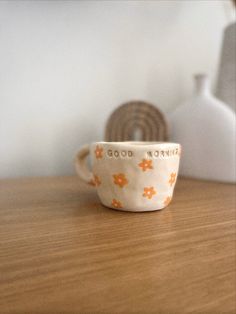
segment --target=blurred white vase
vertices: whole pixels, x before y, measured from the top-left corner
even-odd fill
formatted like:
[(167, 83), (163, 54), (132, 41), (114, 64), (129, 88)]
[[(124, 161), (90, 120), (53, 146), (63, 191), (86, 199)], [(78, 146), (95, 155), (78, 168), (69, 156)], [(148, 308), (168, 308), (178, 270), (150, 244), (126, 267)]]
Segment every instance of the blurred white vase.
[(221, 58), (219, 70), (217, 83), (216, 96), (223, 101), (229, 105), (236, 112), (236, 22), (226, 27), (224, 34), (223, 46), (222, 47)]
[(195, 91), (191, 99), (184, 104), (180, 106), (169, 116), (170, 132), (170, 137), (173, 142), (181, 143), (183, 149), (180, 170), (181, 175), (188, 177), (226, 182), (236, 182), (236, 172), (235, 131), (236, 117), (234, 112), (226, 105), (214, 97), (211, 93), (209, 87), (208, 77), (203, 74), (195, 75)]

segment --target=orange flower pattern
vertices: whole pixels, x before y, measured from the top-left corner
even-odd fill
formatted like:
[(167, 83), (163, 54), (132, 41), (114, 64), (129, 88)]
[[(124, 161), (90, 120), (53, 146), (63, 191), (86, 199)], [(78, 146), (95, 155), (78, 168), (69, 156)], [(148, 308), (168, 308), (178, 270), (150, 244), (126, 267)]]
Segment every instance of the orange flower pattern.
[(121, 173), (117, 174), (114, 174), (113, 176), (114, 180), (114, 184), (118, 185), (121, 189), (122, 188), (126, 185), (128, 184), (128, 180), (126, 179), (125, 174)]
[[(118, 187), (122, 188), (128, 184), (129, 182), (124, 173), (113, 174), (114, 184), (120, 186)], [(138, 165), (143, 172), (154, 169), (153, 168), (153, 164), (152, 160), (148, 159), (142, 159), (142, 160)], [(158, 194), (157, 193), (156, 189), (152, 186), (150, 187), (144, 187), (142, 196), (148, 199), (152, 199), (154, 195)], [(104, 150), (102, 146), (97, 145), (94, 151), (94, 152), (96, 159), (102, 159), (103, 157)], [(94, 173), (94, 178), (90, 180), (89, 184), (93, 186), (100, 186), (102, 183), (100, 177), (95, 174)], [(177, 175), (176, 171), (169, 174), (169, 180), (168, 182), (171, 188), (176, 181)], [(123, 208), (123, 206), (119, 200), (115, 199), (113, 199), (111, 203), (111, 206), (115, 208), (119, 209)], [(168, 196), (164, 199), (163, 204), (164, 206), (168, 206), (170, 204), (172, 197)], [(181, 154), (181, 148), (179, 148), (179, 157)]]
[(151, 199), (156, 193), (156, 192), (154, 188), (155, 187), (145, 187), (144, 190), (143, 197), (148, 197), (146, 198)]
[(101, 181), (99, 177), (96, 175), (94, 175), (94, 182), (96, 186), (97, 186), (101, 185)]
[(97, 144), (95, 151), (94, 151), (96, 158), (97, 159), (101, 159), (103, 156), (103, 148), (98, 146)]
[(100, 178), (96, 175), (95, 176), (94, 174), (93, 179), (92, 178), (89, 182), (90, 185), (94, 186), (98, 186), (102, 183), (101, 182)]
[(96, 184), (94, 180), (95, 179), (91, 179), (89, 182), (89, 185), (96, 186)]
[(163, 203), (164, 203), (165, 206), (168, 206), (171, 201), (171, 197), (167, 196), (169, 197), (166, 197), (166, 198)]
[(171, 187), (175, 182), (176, 180), (176, 173), (171, 173), (170, 176), (169, 181), (168, 181)]
[(113, 198), (112, 203), (111, 205), (116, 208), (122, 208), (122, 206), (121, 202), (115, 199), (114, 200)]
[(143, 159), (141, 163), (138, 164), (139, 167), (142, 168), (142, 171), (145, 171), (149, 169), (153, 169), (152, 162), (152, 160)]

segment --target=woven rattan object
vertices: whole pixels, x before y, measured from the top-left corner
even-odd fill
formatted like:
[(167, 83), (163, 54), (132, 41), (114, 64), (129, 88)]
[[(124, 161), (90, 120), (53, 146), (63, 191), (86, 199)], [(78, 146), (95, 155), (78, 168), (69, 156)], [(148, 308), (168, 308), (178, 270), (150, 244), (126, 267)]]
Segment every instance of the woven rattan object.
[(107, 122), (105, 133), (105, 141), (130, 141), (134, 140), (145, 141), (168, 141), (168, 130), (166, 121), (163, 115), (158, 108), (148, 103), (141, 101), (131, 101), (120, 106), (112, 113)]

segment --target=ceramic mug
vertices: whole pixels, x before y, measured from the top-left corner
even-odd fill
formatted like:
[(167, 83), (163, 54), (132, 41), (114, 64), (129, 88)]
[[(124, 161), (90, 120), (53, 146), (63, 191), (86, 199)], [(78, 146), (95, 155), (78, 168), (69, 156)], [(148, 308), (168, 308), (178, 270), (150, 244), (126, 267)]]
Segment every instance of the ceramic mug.
[[(86, 182), (96, 187), (98, 195), (102, 204), (110, 208), (127, 211), (138, 212), (159, 210), (167, 206), (171, 201), (178, 173), (181, 148), (180, 144), (164, 142), (98, 142), (82, 147), (76, 156), (76, 170), (79, 177)], [(91, 173), (86, 164), (86, 157), (90, 154), (92, 158), (92, 171)]]

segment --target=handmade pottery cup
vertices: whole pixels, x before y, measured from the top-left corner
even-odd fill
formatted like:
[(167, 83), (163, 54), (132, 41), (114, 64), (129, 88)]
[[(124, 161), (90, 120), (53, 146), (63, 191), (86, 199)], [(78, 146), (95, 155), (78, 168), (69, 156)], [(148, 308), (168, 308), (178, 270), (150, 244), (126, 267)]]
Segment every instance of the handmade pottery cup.
[[(180, 144), (164, 142), (98, 142), (82, 147), (77, 154), (75, 163), (78, 176), (87, 183), (96, 186), (98, 195), (102, 204), (111, 208), (127, 211), (138, 212), (159, 210), (167, 206), (171, 201), (178, 173), (181, 148)], [(92, 158), (92, 172), (89, 171), (86, 164), (86, 157), (90, 154)]]

